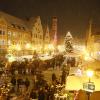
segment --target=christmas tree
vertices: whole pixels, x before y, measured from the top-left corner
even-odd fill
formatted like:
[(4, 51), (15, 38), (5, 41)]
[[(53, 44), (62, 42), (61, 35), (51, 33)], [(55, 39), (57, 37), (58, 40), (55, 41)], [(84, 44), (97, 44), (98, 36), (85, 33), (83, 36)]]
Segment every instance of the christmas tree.
[(68, 54), (69, 53), (73, 51), (72, 40), (73, 38), (70, 32), (68, 32), (65, 37), (65, 50)]

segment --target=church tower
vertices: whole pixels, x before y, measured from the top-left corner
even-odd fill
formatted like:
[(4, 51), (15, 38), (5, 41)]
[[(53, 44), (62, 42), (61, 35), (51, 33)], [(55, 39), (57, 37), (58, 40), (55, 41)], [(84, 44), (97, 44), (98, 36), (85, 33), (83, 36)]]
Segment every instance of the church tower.
[(57, 17), (54, 16), (52, 19), (52, 25), (51, 29), (52, 27), (51, 32), (51, 42), (55, 45), (57, 45)]
[(45, 34), (44, 38), (45, 44), (49, 44), (50, 42), (50, 38), (49, 29), (48, 24), (46, 27)]
[(87, 37), (85, 38), (87, 38), (86, 42), (86, 46), (87, 50), (91, 56), (91, 54), (92, 50), (93, 52), (93, 46), (92, 48), (93, 43), (94, 39), (93, 41), (92, 34), (92, 26), (93, 28), (92, 20), (90, 20), (89, 25), (88, 34), (87, 32)]

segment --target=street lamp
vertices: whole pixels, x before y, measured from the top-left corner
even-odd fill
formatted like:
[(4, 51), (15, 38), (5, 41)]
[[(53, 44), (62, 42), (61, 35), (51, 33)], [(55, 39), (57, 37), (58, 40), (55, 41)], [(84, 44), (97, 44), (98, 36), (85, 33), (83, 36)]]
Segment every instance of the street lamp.
[(27, 48), (25, 49), (30, 49), (31, 48), (31, 44), (29, 43), (27, 43), (25, 47)]
[(21, 50), (21, 47), (18, 43), (16, 46), (16, 50), (19, 51)]
[(90, 80), (94, 73), (94, 71), (92, 70), (87, 70), (87, 72), (86, 73), (89, 78), (89, 82), (92, 82)]
[[(86, 73), (89, 78), (89, 83), (92, 81), (90, 80), (94, 73), (94, 71), (92, 70), (87, 70), (87, 72)], [(88, 92), (87, 91), (88, 99), (89, 100), (90, 100), (90, 94), (92, 93)]]

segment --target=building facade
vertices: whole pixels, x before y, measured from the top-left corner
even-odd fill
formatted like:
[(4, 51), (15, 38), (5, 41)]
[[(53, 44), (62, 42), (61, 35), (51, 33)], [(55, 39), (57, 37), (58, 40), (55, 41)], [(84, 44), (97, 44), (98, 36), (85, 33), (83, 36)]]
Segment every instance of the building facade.
[(93, 51), (92, 55), (94, 58), (100, 60), (100, 32), (96, 32), (98, 33), (92, 34), (91, 39), (93, 40), (93, 44), (91, 44), (91, 47), (93, 48), (92, 51), (93, 49), (92, 53)]
[(30, 19), (30, 23), (32, 32), (32, 39), (33, 49), (36, 50), (38, 51), (36, 52), (42, 52), (43, 46), (43, 35), (44, 37), (43, 33), (43, 29), (41, 21), (40, 16), (36, 17), (34, 20), (34, 18)]
[(50, 34), (48, 25), (47, 25), (44, 31), (44, 51), (48, 53), (50, 50)]
[(3, 17), (0, 17), (0, 52), (1, 54), (5, 54), (6, 53), (7, 45), (7, 23)]
[(94, 26), (90, 21), (89, 32), (88, 30), (87, 41), (87, 49), (90, 55), (91, 56), (96, 59), (99, 59), (100, 61), (100, 32), (99, 27), (98, 29), (96, 25), (94, 28)]
[[(1, 54), (3, 55), (9, 53), (11, 53), (15, 55), (21, 55), (29, 53), (25, 51), (27, 51), (34, 52), (31, 50), (35, 50), (40, 51), (42, 49), (43, 41), (43, 30), (40, 17), (39, 16), (33, 19), (27, 20), (23, 20), (8, 14), (4, 13), (5, 12), (0, 12), (0, 56)], [(30, 44), (31, 46), (30, 48), (26, 48), (26, 44)]]
[(54, 16), (52, 19), (52, 23), (51, 32), (51, 41), (54, 45), (57, 44), (57, 21), (58, 23), (57, 17)]

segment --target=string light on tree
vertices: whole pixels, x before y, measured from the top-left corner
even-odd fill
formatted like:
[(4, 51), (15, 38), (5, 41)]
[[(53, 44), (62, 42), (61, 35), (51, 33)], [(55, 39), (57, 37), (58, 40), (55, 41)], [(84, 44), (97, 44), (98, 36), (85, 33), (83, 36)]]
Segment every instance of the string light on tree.
[(69, 53), (73, 51), (73, 47), (72, 40), (73, 38), (70, 32), (67, 32), (66, 36), (65, 37), (65, 51)]

